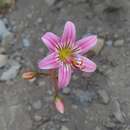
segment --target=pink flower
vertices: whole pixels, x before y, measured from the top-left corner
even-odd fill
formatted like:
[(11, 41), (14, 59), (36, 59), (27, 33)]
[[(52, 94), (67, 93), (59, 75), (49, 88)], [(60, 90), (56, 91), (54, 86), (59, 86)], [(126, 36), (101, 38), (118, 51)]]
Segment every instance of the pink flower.
[(85, 37), (78, 41), (76, 41), (76, 31), (74, 23), (73, 23), (69, 21), (65, 24), (64, 31), (62, 37), (59, 37), (54, 34), (50, 32), (45, 33), (45, 35), (43, 35), (42, 40), (44, 43), (48, 48), (50, 52), (50, 54), (43, 59), (38, 63), (39, 68), (42, 69), (54, 69), (59, 68), (58, 75), (58, 86), (59, 88), (63, 88), (67, 86), (69, 83), (71, 78), (72, 72), (75, 68), (85, 72), (94, 72), (96, 69), (96, 64), (89, 59), (83, 56), (82, 55), (92, 48), (93, 47), (94, 47), (97, 41), (97, 37), (96, 35), (92, 35), (87, 37)]
[(63, 114), (64, 112), (64, 105), (63, 101), (60, 97), (56, 96), (55, 101), (55, 106), (58, 112), (59, 112)]

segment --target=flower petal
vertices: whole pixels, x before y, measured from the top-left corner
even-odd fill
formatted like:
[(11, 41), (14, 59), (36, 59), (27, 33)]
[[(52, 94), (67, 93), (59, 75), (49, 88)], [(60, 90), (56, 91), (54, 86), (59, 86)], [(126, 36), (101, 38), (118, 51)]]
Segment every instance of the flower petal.
[(59, 65), (56, 53), (54, 53), (56, 52), (52, 53), (43, 59), (38, 63), (38, 67), (41, 69), (49, 69), (58, 68)]
[(61, 40), (61, 44), (64, 45), (69, 44), (73, 44), (75, 42), (76, 36), (76, 31), (74, 23), (73, 23), (69, 21), (67, 22), (66, 23), (64, 29), (64, 30)]
[(43, 38), (41, 38), (44, 43), (48, 48), (49, 50), (54, 51), (55, 51), (56, 47), (58, 44), (60, 40), (60, 38), (53, 33), (49, 32), (46, 32), (48, 33), (44, 33), (46, 34), (41, 37)]
[(87, 72), (94, 72), (96, 69), (96, 64), (94, 62), (87, 58), (83, 56), (79, 55), (78, 55), (76, 59), (76, 62), (81, 64), (77, 65), (79, 66), (75, 66), (78, 68), (82, 71)]
[(66, 65), (62, 63), (60, 66), (59, 70), (58, 79), (58, 84), (59, 88), (63, 88), (67, 86), (69, 84), (71, 77), (72, 69), (71, 71), (71, 66), (67, 64)]
[(78, 48), (80, 49), (80, 54), (84, 54), (85, 53), (89, 50), (96, 45), (97, 40), (97, 36), (96, 35), (92, 35), (87, 37), (80, 39), (82, 40), (77, 41)]

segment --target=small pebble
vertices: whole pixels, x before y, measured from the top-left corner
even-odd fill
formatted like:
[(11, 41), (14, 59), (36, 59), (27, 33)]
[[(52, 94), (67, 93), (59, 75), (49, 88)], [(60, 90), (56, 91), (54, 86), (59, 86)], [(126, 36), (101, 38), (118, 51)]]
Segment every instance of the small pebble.
[(116, 99), (113, 99), (112, 102), (112, 111), (115, 118), (118, 122), (123, 123), (124, 123), (123, 112), (121, 111), (120, 104)]
[(62, 92), (64, 93), (62, 94), (69, 95), (71, 91), (69, 87), (65, 87)]
[(6, 36), (10, 35), (10, 33), (6, 27), (4, 22), (1, 20), (0, 21), (0, 38), (4, 39)]
[(72, 105), (73, 110), (74, 109), (78, 109), (78, 106), (76, 105)]
[(124, 40), (122, 38), (121, 40), (117, 40), (114, 42), (114, 46), (117, 47), (123, 46), (124, 44)]
[(5, 48), (1, 47), (0, 48), (0, 54), (2, 54), (6, 52)]
[(57, 1), (55, 0), (45, 0), (46, 3), (50, 6), (51, 6)]
[(27, 13), (27, 18), (31, 19), (33, 16), (32, 12), (31, 14), (30, 12), (28, 15)]
[(40, 115), (36, 114), (34, 116), (35, 121), (40, 121), (42, 118)]
[(16, 78), (17, 75), (21, 67), (21, 66), (18, 62), (14, 61), (13, 60), (11, 64), (10, 62), (11, 66), (11, 67), (4, 72), (3, 73), (0, 78), (0, 80), (5, 81), (11, 80), (15, 78)]
[(36, 22), (37, 24), (41, 24), (43, 20), (41, 17), (39, 18), (38, 18)]
[(104, 90), (98, 90), (98, 94), (100, 99), (103, 104), (108, 104), (110, 99), (106, 91)]
[(74, 74), (75, 75), (72, 75), (73, 80), (77, 80), (79, 77), (78, 76)]
[(61, 129), (62, 130), (69, 130), (66, 126), (62, 126)]
[(25, 38), (23, 40), (23, 46), (26, 48), (30, 47), (30, 43), (29, 39)]
[(104, 126), (107, 128), (114, 129), (116, 126), (114, 122), (110, 121), (109, 117), (107, 120), (108, 121), (103, 122)]
[(8, 60), (8, 59), (7, 55), (1, 54), (0, 55), (0, 68), (6, 65)]
[(97, 55), (100, 53), (104, 46), (104, 41), (105, 43), (104, 39), (100, 38), (99, 37), (96, 44), (92, 49), (92, 51)]
[(42, 87), (46, 85), (44, 84), (46, 84), (44, 80), (40, 80), (38, 83), (38, 86)]
[(33, 102), (32, 107), (37, 110), (40, 109), (41, 109), (42, 105), (42, 104), (41, 100), (36, 100), (38, 101)]
[(96, 96), (95, 92), (91, 91), (84, 91), (77, 89), (78, 90), (74, 90), (74, 94), (77, 96), (74, 98), (78, 98), (76, 99), (80, 101), (80, 103), (88, 103), (92, 102), (92, 101)]
[(94, 129), (97, 130), (101, 130), (98, 126)]
[(106, 40), (106, 45), (110, 47), (112, 47), (113, 43), (113, 41), (112, 40), (108, 40), (107, 42)]

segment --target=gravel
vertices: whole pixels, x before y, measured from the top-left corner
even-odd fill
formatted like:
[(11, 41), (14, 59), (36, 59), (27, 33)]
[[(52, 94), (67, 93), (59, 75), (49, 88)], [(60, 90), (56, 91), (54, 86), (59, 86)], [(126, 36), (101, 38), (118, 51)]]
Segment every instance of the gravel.
[(7, 37), (7, 36), (11, 34), (11, 32), (9, 32), (4, 23), (1, 19), (0, 21), (0, 38), (3, 39)]
[(104, 41), (105, 43), (104, 39), (100, 38), (99, 37), (96, 44), (92, 49), (92, 51), (97, 55), (100, 53), (104, 46)]
[(125, 123), (123, 122), (125, 121), (123, 116), (123, 112), (121, 111), (120, 104), (116, 99), (113, 99), (112, 102), (112, 112), (116, 120), (121, 123)]
[(41, 109), (42, 105), (42, 104), (41, 100), (38, 100), (32, 103), (32, 107), (37, 110), (40, 109)]
[(74, 97), (78, 99), (76, 100), (78, 100), (82, 103), (85, 104), (83, 103), (88, 103), (92, 102), (92, 101), (96, 96), (95, 92), (93, 91), (84, 91), (77, 89), (78, 90), (74, 90), (74, 93), (76, 97)]
[(46, 2), (48, 6), (52, 6), (56, 1), (57, 0), (45, 0), (45, 2)]
[(37, 114), (34, 115), (34, 120), (37, 121), (38, 121), (42, 120), (42, 116), (41, 116)]
[(117, 40), (114, 42), (114, 46), (117, 47), (123, 46), (125, 42), (124, 41), (123, 39), (119, 39), (121, 40)]
[(1, 78), (0, 76), (0, 80), (5, 81), (11, 80), (15, 78), (16, 78), (17, 75), (21, 67), (21, 66), (18, 62), (14, 61), (11, 63), (11, 67), (2, 73)]
[(71, 90), (69, 87), (67, 87), (62, 90), (63, 94), (68, 95), (70, 94)]
[(113, 41), (112, 40), (108, 40), (107, 42), (106, 40), (106, 44), (108, 47), (112, 47), (113, 43)]
[(8, 56), (3, 54), (0, 54), (0, 68), (6, 65), (8, 60)]
[(104, 90), (98, 90), (98, 94), (100, 101), (104, 104), (108, 104), (110, 100), (110, 99), (106, 91)]
[(62, 126), (61, 129), (62, 130), (69, 130), (66, 126)]
[(30, 42), (28, 38), (23, 38), (23, 46), (26, 48), (30, 47)]

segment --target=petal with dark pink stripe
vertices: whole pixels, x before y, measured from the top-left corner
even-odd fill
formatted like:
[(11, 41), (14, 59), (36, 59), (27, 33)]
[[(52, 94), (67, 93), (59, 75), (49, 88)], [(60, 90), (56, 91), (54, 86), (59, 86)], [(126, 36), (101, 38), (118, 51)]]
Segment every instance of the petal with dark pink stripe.
[(67, 64), (66, 65), (62, 63), (59, 68), (58, 79), (58, 85), (60, 89), (65, 87), (69, 84), (71, 77), (72, 69), (71, 71), (71, 66)]
[(69, 21), (65, 24), (65, 25), (63, 34), (61, 40), (61, 44), (63, 45), (70, 44), (74, 44), (76, 39), (76, 31), (74, 23), (73, 23)]
[(87, 58), (83, 56), (79, 55), (78, 56), (76, 59), (78, 64), (79, 62), (81, 63), (77, 66), (81, 71), (88, 72), (94, 72), (96, 69), (96, 64), (94, 62)]
[(44, 43), (48, 48), (50, 51), (55, 51), (57, 46), (58, 46), (59, 41), (60, 43), (60, 38), (56, 35), (54, 33), (48, 32), (46, 33), (44, 33), (46, 34), (41, 37), (43, 38), (41, 38)]
[(80, 50), (80, 54), (84, 54), (85, 53), (95, 46), (97, 41), (97, 36), (95, 35), (90, 35), (92, 36), (85, 37), (80, 40), (76, 42), (77, 45)]
[(38, 67), (41, 69), (51, 69), (58, 68), (59, 67), (58, 58), (57, 60), (57, 55), (54, 51), (54, 53), (52, 53), (43, 59), (39, 61), (41, 62), (38, 63)]

